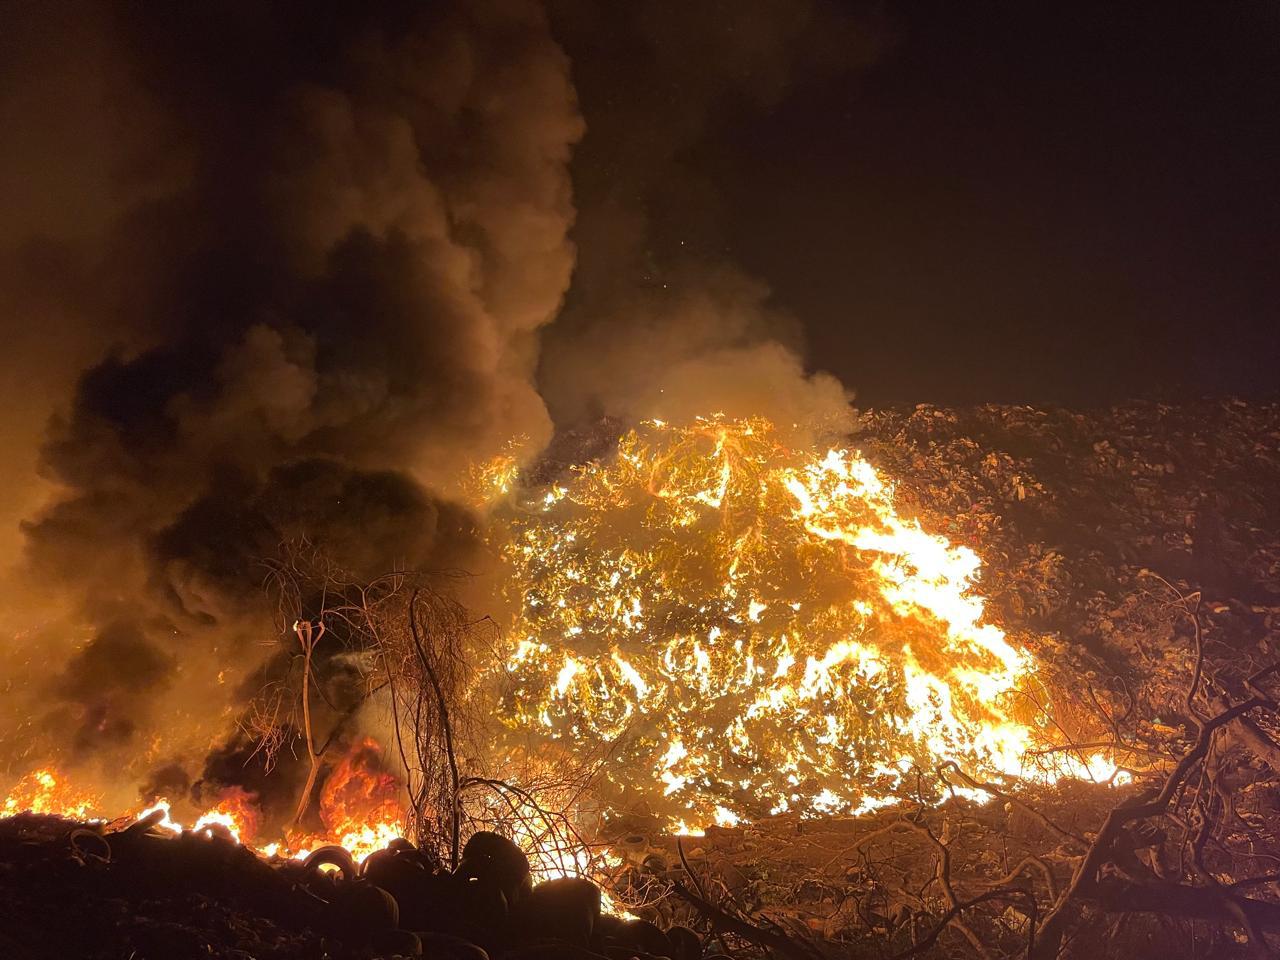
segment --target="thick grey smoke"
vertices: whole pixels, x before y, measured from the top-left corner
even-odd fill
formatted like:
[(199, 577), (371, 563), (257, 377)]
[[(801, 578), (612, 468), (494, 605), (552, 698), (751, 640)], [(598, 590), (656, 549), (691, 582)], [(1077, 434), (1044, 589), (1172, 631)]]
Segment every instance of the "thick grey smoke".
[[(7, 481), (6, 518), (26, 512), (39, 494), (51, 499), (27, 524), (22, 595), (54, 597), (40, 621), (12, 641), (1, 754), (16, 774), (52, 741), (104, 763), (131, 762), (137, 774), (185, 746), (205, 749), (231, 719), (241, 681), (260, 663), (269, 634), (256, 562), (282, 540), (305, 537), (360, 574), (464, 563), (475, 538), (466, 512), (450, 504), (452, 481), (470, 459), (491, 455), (516, 434), (538, 446), (551, 434), (550, 418), (532, 382), (538, 330), (556, 315), (573, 269), (570, 151), (583, 130), (566, 61), (538, 4), (517, 0), (452, 4), (265, 4), (233, 1), (202, 5), (14, 4), (5, 9), (6, 78), (0, 168), (7, 222), (0, 240), (0, 307), (9, 346), (10, 449), (28, 450), (50, 405), (59, 410), (39, 455), (41, 481), (21, 456)], [(56, 400), (80, 370), (70, 405)]]
[(799, 420), (820, 431), (846, 427), (851, 419), (846, 391), (834, 378), (806, 371), (800, 325), (772, 303), (766, 283), (745, 273), (732, 256), (732, 240), (720, 228), (720, 191), (690, 158), (700, 140), (731, 124), (737, 115), (765, 110), (827, 73), (861, 68), (876, 57), (884, 34), (874, 17), (818, 0), (749, 0), (733, 4), (652, 2), (603, 8), (589, 0), (557, 0), (552, 6), (557, 31), (570, 55), (588, 126), (574, 165), (575, 195), (582, 213), (574, 230), (581, 254), (567, 306), (545, 339), (539, 382), (558, 424), (614, 415), (625, 422), (649, 415), (679, 420), (696, 414), (769, 415), (786, 427)]

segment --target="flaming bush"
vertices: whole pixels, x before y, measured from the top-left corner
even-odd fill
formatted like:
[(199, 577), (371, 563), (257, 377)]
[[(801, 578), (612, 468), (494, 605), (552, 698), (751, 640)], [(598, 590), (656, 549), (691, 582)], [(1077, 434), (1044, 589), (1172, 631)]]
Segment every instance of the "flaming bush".
[(951, 758), (976, 771), (1043, 777), (1108, 772), (1100, 758), (1054, 770), (1028, 769), (1022, 761), (1045, 721), (1019, 702), (1018, 692), (1034, 682), (1034, 660), (985, 617), (983, 599), (974, 591), (981, 565), (973, 550), (949, 543), (896, 512), (893, 489), (858, 453), (837, 449), (819, 453), (787, 449), (767, 421), (713, 419), (680, 429), (655, 420), (624, 436), (613, 459), (580, 467), (564, 483), (499, 509), (491, 535), (508, 568), (507, 594), (516, 613), (501, 673), (501, 710), (512, 746), (566, 752), (579, 760), (600, 756), (603, 800), (616, 809), (645, 807), (678, 822), (725, 823), (784, 811), (829, 812), (865, 809), (889, 800), (908, 770)]

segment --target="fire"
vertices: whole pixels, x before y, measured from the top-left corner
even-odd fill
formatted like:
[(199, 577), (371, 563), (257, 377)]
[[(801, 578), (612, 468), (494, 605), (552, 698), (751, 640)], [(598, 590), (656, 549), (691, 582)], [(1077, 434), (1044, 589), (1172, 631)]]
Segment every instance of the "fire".
[(203, 814), (194, 822), (193, 829), (198, 831), (206, 827), (216, 825), (225, 828), (234, 840), (243, 843), (251, 843), (258, 835), (259, 813), (255, 797), (239, 787), (233, 787), (225, 791), (214, 807)]
[(320, 798), (320, 813), (330, 839), (319, 842), (336, 842), (349, 850), (358, 861), (404, 834), (405, 809), (400, 781), (382, 766), (380, 744), (367, 736), (355, 744), (326, 780)]
[(138, 813), (136, 819), (144, 819), (156, 813), (162, 814), (154, 824), (154, 828), (164, 830), (170, 833), (179, 834), (184, 830), (183, 826), (172, 818), (170, 802), (165, 798), (160, 798), (155, 803)]
[[(711, 418), (681, 428), (653, 420), (622, 438), (613, 460), (581, 466), (570, 479), (536, 492), (520, 486), (515, 456), (505, 455), (480, 475), (490, 496), (502, 493), (489, 527), (492, 542), (506, 565), (505, 595), (515, 616), (496, 676), (500, 750), (527, 751), (537, 765), (572, 759), (575, 769), (599, 769), (594, 800), (606, 810), (649, 810), (684, 835), (789, 811), (807, 815), (862, 812), (894, 802), (909, 774), (952, 760), (974, 773), (1051, 781), (1061, 776), (1114, 779), (1117, 769), (1108, 758), (1030, 749), (1052, 743), (1050, 718), (1026, 706), (1037, 682), (1037, 664), (1027, 649), (990, 620), (980, 591), (981, 558), (899, 513), (894, 489), (858, 451), (788, 449), (767, 421)], [(359, 860), (403, 834), (408, 809), (401, 781), (384, 766), (377, 742), (358, 740), (326, 778), (318, 800), (323, 832), (292, 834), (256, 848), (266, 856), (302, 856), (319, 845), (341, 843)], [(611, 866), (607, 855), (534, 811), (518, 817), (515, 840), (530, 853), (537, 878), (601, 873)], [(99, 798), (73, 790), (55, 769), (39, 769), (20, 780), (0, 809), (5, 816), (29, 810), (83, 819), (98, 815)], [(255, 796), (231, 789), (190, 823), (195, 831), (217, 825), (238, 841), (258, 845), (262, 828)], [(162, 829), (183, 830), (161, 800)]]
[(602, 757), (604, 799), (621, 809), (646, 805), (676, 825), (736, 822), (776, 812), (855, 812), (889, 803), (907, 771), (954, 759), (972, 771), (1044, 779), (1115, 774), (1106, 759), (1057, 757), (1053, 769), (1025, 762), (1029, 747), (1045, 740), (1047, 720), (1024, 708), (1017, 696), (1036, 682), (1035, 660), (986, 617), (979, 556), (898, 514), (893, 487), (857, 452), (839, 449), (816, 453), (786, 449), (768, 421), (711, 418), (682, 429), (653, 420), (624, 437), (612, 462), (585, 465), (568, 481), (498, 509), (491, 536), (509, 571), (508, 599), (516, 612), (499, 678), (503, 691), (499, 715), (510, 730), (511, 748), (533, 741), (585, 760)]
[[(296, 833), (285, 839), (257, 846), (261, 818), (255, 796), (235, 786), (224, 790), (215, 804), (187, 824), (174, 818), (170, 801), (162, 797), (145, 808), (126, 814), (131, 819), (141, 819), (159, 811), (162, 815), (152, 828), (179, 834), (187, 828), (197, 832), (210, 827), (222, 827), (233, 840), (252, 846), (265, 856), (304, 857), (314, 848), (332, 843), (345, 847), (358, 862), (403, 834), (404, 812), (399, 781), (380, 766), (381, 749), (375, 740), (368, 738), (359, 741), (335, 767), (321, 790), (320, 814), (326, 830), (313, 834)], [(82, 820), (100, 818), (100, 798), (74, 791), (65, 784), (65, 778), (52, 769), (40, 769), (21, 779), (0, 806), (0, 817), (26, 813), (47, 814)]]
[(45, 768), (34, 771), (21, 779), (14, 787), (0, 807), (0, 816), (7, 817), (26, 812), (40, 814), (59, 815), (82, 820), (90, 819), (99, 802), (99, 797), (75, 789), (67, 785), (64, 778), (56, 770)]
[[(576, 824), (582, 820), (581, 792), (570, 789), (540, 790), (536, 799), (530, 794), (508, 795), (501, 803), (491, 796), (490, 803), (473, 809), (474, 826), (495, 830), (509, 837), (528, 857), (534, 884), (565, 877), (583, 877), (601, 881), (613, 874), (625, 861), (605, 843), (589, 840), (580, 833)], [(633, 915), (608, 892), (608, 882), (601, 883), (602, 910), (627, 919)]]
[(341, 845), (359, 862), (405, 834), (406, 810), (401, 782), (383, 766), (381, 746), (373, 738), (365, 737), (355, 742), (325, 781), (320, 798), (320, 817), (326, 829), (314, 835), (293, 830), (285, 840), (273, 842), (258, 848), (267, 857), (302, 858), (318, 847), (331, 844)]

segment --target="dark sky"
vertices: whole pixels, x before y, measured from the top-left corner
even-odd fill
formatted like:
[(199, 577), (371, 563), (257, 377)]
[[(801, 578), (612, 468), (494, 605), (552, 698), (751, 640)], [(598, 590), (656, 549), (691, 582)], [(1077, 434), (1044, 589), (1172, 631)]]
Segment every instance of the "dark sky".
[(720, 192), (720, 240), (729, 255), (772, 286), (778, 302), (802, 319), (812, 360), (856, 389), (861, 403), (1056, 400), (1093, 404), (1131, 396), (1271, 393), (1280, 361), (1280, 133), (1280, 5), (1268, 2), (1058, 4), (1054, 3), (893, 3), (881, 10), (884, 35), (877, 63), (793, 83), (775, 106), (722, 110), (679, 160)]

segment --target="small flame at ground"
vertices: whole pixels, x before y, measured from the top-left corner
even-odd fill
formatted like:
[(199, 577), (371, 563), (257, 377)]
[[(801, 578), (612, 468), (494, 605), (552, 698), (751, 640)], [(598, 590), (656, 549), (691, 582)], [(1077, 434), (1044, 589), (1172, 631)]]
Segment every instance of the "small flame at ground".
[[(327, 830), (319, 833), (296, 833), (283, 840), (256, 845), (261, 820), (255, 796), (237, 787), (225, 789), (215, 804), (190, 822), (189, 826), (174, 818), (170, 801), (161, 797), (148, 806), (128, 815), (132, 819), (143, 819), (157, 812), (161, 815), (151, 828), (177, 834), (187, 829), (197, 832), (213, 828), (224, 832), (237, 842), (250, 845), (266, 857), (302, 858), (317, 847), (335, 843), (346, 848), (357, 862), (404, 834), (404, 808), (399, 796), (401, 788), (396, 778), (381, 768), (379, 744), (367, 738), (358, 742), (328, 777), (320, 796), (320, 813)], [(67, 778), (52, 769), (40, 769), (21, 779), (0, 807), (0, 817), (27, 813), (54, 815), (79, 820), (104, 819), (100, 798), (77, 792), (67, 786)]]
[(239, 787), (233, 787), (226, 790), (213, 808), (201, 815), (194, 823), (192, 829), (198, 831), (207, 827), (216, 826), (222, 827), (237, 841), (243, 843), (251, 843), (257, 838), (259, 819), (259, 813), (255, 797)]
[(166, 799), (162, 798), (136, 814), (135, 820), (143, 820), (157, 813), (162, 815), (153, 823), (153, 828), (164, 830), (171, 833), (178, 834), (184, 830), (184, 826), (172, 819), (170, 802)]

